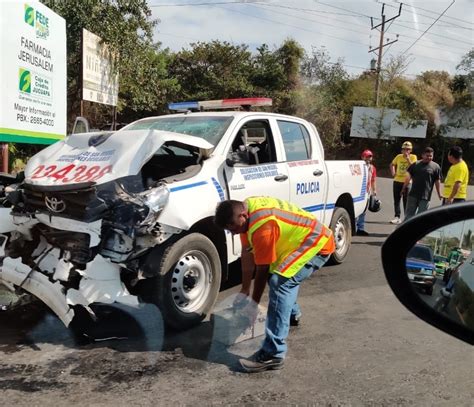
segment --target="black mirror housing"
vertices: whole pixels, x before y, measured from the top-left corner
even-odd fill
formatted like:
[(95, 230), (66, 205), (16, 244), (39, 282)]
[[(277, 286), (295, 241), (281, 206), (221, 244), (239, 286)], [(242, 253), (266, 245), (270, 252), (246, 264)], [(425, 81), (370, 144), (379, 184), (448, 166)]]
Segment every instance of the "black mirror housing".
[(467, 343), (474, 344), (474, 331), (467, 327), (453, 321), (437, 312), (423, 301), (412, 288), (406, 268), (406, 259), (409, 251), (417, 242), (429, 233), (442, 227), (474, 218), (474, 202), (466, 202), (438, 207), (422, 213), (408, 220), (398, 227), (387, 239), (382, 247), (382, 261), (385, 274), (390, 287), (400, 302), (413, 313), (429, 324)]

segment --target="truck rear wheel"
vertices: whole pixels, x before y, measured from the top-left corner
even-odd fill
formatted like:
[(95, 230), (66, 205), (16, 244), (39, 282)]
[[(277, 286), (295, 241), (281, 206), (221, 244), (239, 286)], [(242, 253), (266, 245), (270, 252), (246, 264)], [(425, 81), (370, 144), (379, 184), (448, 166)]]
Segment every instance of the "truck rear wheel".
[(221, 264), (218, 252), (211, 240), (199, 233), (192, 233), (164, 248), (158, 247), (154, 250), (159, 250), (158, 256), (152, 256), (148, 259), (155, 264), (148, 264), (147, 268), (157, 268), (157, 277), (149, 281), (153, 286), (151, 290), (150, 300), (158, 306), (162, 314), (165, 324), (177, 330), (183, 330), (199, 324), (212, 310), (218, 295), (221, 281)]
[(335, 252), (331, 256), (330, 261), (329, 259), (330, 264), (338, 264), (342, 263), (345, 259), (348, 253), (351, 243), (352, 234), (351, 223), (350, 217), (346, 209), (340, 207), (336, 207), (333, 213), (330, 225), (330, 228), (333, 232), (335, 240), (336, 248)]

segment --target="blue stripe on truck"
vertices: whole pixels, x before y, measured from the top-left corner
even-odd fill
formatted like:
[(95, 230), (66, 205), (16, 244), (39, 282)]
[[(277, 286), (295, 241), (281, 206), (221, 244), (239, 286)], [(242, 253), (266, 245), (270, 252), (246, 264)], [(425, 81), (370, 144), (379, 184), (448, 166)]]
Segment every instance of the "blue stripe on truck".
[[(353, 197), (353, 202), (359, 202), (365, 200), (365, 194), (367, 186), (367, 169), (365, 165), (364, 166), (364, 172), (361, 189), (360, 195), (354, 198)], [(305, 210), (309, 212), (314, 212), (325, 209), (334, 209), (335, 207), (335, 203), (329, 203), (325, 205), (323, 204), (315, 205), (303, 208)]]
[(206, 181), (203, 181), (194, 183), (191, 184), (183, 185), (171, 188), (170, 191), (170, 192), (174, 192), (186, 189), (193, 188), (199, 186), (208, 184), (208, 182)]

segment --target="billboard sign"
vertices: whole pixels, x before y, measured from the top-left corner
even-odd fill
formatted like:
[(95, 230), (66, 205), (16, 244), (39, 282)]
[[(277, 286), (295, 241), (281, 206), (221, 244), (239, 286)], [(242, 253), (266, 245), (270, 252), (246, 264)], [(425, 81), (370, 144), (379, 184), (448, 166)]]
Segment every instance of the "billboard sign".
[(16, 142), (50, 144), (66, 136), (67, 110), (66, 87), (67, 83), (66, 58), (66, 28), (64, 19), (39, 2), (9, 2), (0, 2), (0, 42), (1, 46), (0, 73), (0, 142)]
[(82, 61), (83, 89), (82, 91), (84, 100), (115, 106), (117, 105), (118, 95), (118, 73), (113, 71), (113, 66), (114, 56), (109, 47), (103, 43), (100, 37), (84, 29), (83, 30), (83, 46)]
[(444, 137), (462, 139), (474, 139), (474, 108), (464, 107), (460, 107), (451, 109), (445, 108), (437, 109), (435, 122), (440, 132)]
[(397, 109), (378, 108), (374, 108), (354, 106), (353, 111), (350, 136), (360, 138), (384, 139), (389, 140), (399, 137), (406, 138), (426, 138), (428, 120), (423, 120), (410, 121), (401, 119), (401, 111)]

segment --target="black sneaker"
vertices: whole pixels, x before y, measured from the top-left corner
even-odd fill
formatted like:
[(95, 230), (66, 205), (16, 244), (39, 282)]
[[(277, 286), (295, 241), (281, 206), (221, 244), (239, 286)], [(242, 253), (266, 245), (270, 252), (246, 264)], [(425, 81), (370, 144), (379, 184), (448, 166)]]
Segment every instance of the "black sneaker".
[(359, 229), (361, 230), (357, 230), (356, 235), (361, 236), (369, 236), (369, 233), (367, 231), (363, 230)]
[(290, 320), (290, 326), (299, 326), (301, 321), (302, 314), (301, 313), (297, 315), (291, 315)]
[(244, 371), (248, 373), (253, 373), (262, 372), (268, 370), (278, 370), (283, 368), (284, 364), (284, 359), (270, 356), (261, 351), (260, 350), (249, 359), (240, 359), (239, 361)]

